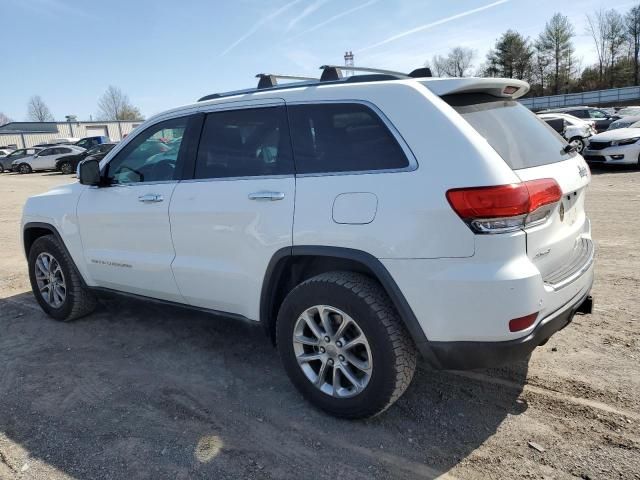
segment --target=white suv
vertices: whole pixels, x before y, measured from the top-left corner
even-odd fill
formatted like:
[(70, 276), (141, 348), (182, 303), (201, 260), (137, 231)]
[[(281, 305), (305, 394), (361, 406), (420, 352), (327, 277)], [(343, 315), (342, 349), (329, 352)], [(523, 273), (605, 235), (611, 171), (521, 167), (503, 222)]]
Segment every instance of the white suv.
[(33, 171), (52, 170), (56, 170), (56, 163), (58, 159), (64, 156), (82, 153), (86, 150), (82, 147), (78, 147), (71, 145), (62, 145), (52, 147), (44, 148), (32, 156), (22, 158), (15, 160), (12, 164), (12, 168), (22, 174), (32, 173)]
[(94, 309), (96, 291), (115, 291), (259, 322), (278, 349), (285, 369), (295, 385), (313, 404), (337, 416), (356, 418), (381, 413), (402, 394), (412, 380), (418, 352), (436, 368), (463, 369), (503, 364), (521, 359), (571, 321), (575, 312), (590, 313), (594, 247), (584, 205), (590, 172), (582, 157), (514, 98), (527, 93), (528, 84), (513, 79), (430, 79), (424, 69), (408, 75), (372, 72), (341, 79), (337, 67), (325, 67), (322, 80), (212, 95), (149, 119), (100, 161), (85, 161), (79, 165), (80, 181), (28, 199), (23, 211), (22, 229), (32, 287), (38, 303), (54, 319), (66, 321), (88, 314)]

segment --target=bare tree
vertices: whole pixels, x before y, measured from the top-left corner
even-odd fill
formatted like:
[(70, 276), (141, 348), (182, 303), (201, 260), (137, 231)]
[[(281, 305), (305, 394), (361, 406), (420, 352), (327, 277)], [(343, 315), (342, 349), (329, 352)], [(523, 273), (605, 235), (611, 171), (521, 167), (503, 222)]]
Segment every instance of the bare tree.
[(98, 117), (103, 120), (142, 120), (142, 115), (138, 108), (131, 104), (127, 95), (120, 89), (114, 86), (109, 86), (106, 91), (99, 100), (98, 104), (99, 110)]
[(472, 49), (464, 47), (453, 47), (445, 57), (438, 55), (434, 56), (432, 60), (433, 67), (437, 76), (459, 77), (463, 77), (469, 74), (469, 71), (472, 67), (472, 63), (475, 53)]
[(628, 31), (624, 19), (620, 13), (613, 9), (609, 10), (600, 9), (592, 15), (587, 15), (587, 32), (590, 33), (594, 41), (598, 58), (599, 76), (600, 83), (604, 85), (605, 76), (608, 69), (609, 77), (609, 84), (613, 87), (616, 60), (621, 53), (625, 40), (625, 35)]
[(633, 63), (634, 68), (633, 79), (634, 85), (638, 85), (639, 81), (639, 71), (640, 49), (640, 4), (634, 7), (626, 14), (625, 19), (627, 35), (632, 53)]
[(54, 117), (46, 104), (42, 98), (38, 95), (34, 95), (29, 99), (27, 107), (28, 109), (28, 119), (32, 121), (41, 122), (49, 122), (54, 121)]
[(553, 67), (554, 93), (559, 94), (563, 74), (566, 70), (566, 65), (568, 61), (573, 53), (572, 39), (575, 34), (573, 26), (567, 17), (557, 12), (546, 25), (537, 42), (538, 47), (550, 61)]
[(6, 115), (2, 112), (0, 112), (0, 126), (4, 125), (13, 121), (12, 119), (11, 119)]

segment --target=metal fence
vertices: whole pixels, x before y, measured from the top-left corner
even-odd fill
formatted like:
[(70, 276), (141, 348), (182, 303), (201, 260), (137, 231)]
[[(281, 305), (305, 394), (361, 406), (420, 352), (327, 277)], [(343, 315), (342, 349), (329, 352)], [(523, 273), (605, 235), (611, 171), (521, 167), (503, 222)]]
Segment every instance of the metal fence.
[(627, 87), (559, 95), (525, 98), (519, 100), (523, 105), (535, 111), (543, 109), (587, 105), (591, 106), (613, 104), (636, 100), (640, 100), (640, 86), (635, 86), (631, 87)]

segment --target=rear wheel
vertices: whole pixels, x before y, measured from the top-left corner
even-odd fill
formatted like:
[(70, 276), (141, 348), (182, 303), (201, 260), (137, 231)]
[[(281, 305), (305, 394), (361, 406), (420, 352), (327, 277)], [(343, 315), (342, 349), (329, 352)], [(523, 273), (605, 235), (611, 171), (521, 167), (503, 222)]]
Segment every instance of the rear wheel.
[(336, 416), (347, 418), (361, 418), (379, 414), (395, 402), (407, 388), (415, 371), (417, 354), (412, 342), (387, 295), (378, 283), (365, 275), (351, 272), (329, 272), (312, 278), (300, 284), (289, 293), (279, 312), (276, 329), (278, 348), (285, 370), (296, 387), (312, 404)]
[(19, 173), (23, 174), (27, 174), (32, 173), (32, 169), (30, 165), (25, 163), (21, 163), (23, 164), (20, 164), (18, 169)]
[(573, 137), (569, 142), (569, 144), (575, 148), (576, 152), (581, 154), (585, 147), (585, 143), (583, 138), (578, 137)]
[(2, 164), (0, 164), (0, 173), (4, 173), (4, 168)]
[(69, 321), (85, 315), (93, 311), (96, 305), (95, 297), (83, 284), (68, 254), (56, 238), (50, 235), (40, 237), (34, 241), (28, 255), (30, 281), (34, 295), (42, 308), (49, 316), (60, 321)]
[(62, 174), (72, 174), (73, 172), (72, 164), (69, 162), (65, 162), (60, 165), (60, 170)]

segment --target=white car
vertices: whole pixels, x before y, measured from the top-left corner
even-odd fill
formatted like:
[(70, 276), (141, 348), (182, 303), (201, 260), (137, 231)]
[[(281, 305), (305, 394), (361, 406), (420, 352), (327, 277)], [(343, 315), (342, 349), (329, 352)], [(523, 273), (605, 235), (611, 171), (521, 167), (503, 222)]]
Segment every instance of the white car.
[(640, 116), (636, 115), (632, 116), (627, 116), (615, 121), (611, 123), (607, 130), (609, 131), (621, 128), (627, 128), (632, 127), (635, 123), (640, 122)]
[(92, 312), (98, 292), (107, 290), (226, 315), (260, 324), (278, 349), (285, 371), (302, 394), (318, 407), (340, 417), (357, 418), (381, 413), (405, 391), (413, 376), (418, 352), (436, 368), (463, 369), (505, 364), (524, 357), (571, 321), (576, 312), (590, 313), (594, 247), (584, 205), (590, 172), (582, 157), (515, 100), (530, 88), (520, 80), (487, 78), (431, 78), (426, 68), (406, 74), (367, 69), (367, 75), (341, 78), (340, 67), (327, 66), (320, 80), (210, 95), (196, 103), (162, 113), (144, 122), (101, 161), (87, 160), (78, 166), (80, 181), (28, 199), (21, 220), (33, 294), (44, 311), (54, 319), (68, 321)]
[(569, 114), (555, 113), (542, 113), (537, 115), (543, 120), (552, 119), (563, 119), (565, 123), (564, 137), (570, 145), (574, 146), (577, 152), (581, 154), (588, 142), (589, 142), (589, 138), (596, 133), (593, 122), (582, 120)]
[(588, 146), (584, 153), (584, 157), (587, 162), (593, 164), (616, 164), (633, 165), (640, 169), (640, 128), (620, 128), (601, 133), (592, 137)]
[(14, 151), (13, 150), (13, 149), (2, 148), (4, 149), (0, 149), (0, 157), (5, 157)]
[(39, 152), (32, 156), (19, 159), (13, 162), (12, 169), (23, 174), (27, 174), (35, 171), (52, 170), (56, 170), (56, 160), (62, 156), (71, 155), (84, 152), (84, 148), (78, 147), (71, 145), (62, 145), (42, 149)]

